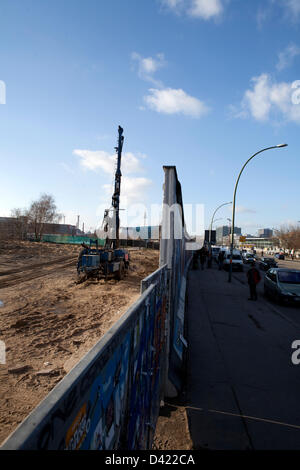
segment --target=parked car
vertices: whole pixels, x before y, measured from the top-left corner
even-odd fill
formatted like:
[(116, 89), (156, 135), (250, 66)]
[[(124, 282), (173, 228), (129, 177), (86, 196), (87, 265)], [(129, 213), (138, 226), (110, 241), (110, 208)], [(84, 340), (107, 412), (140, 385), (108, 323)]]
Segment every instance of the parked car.
[(284, 253), (275, 253), (275, 257), (279, 259), (284, 260), (285, 258), (285, 257)]
[(277, 268), (270, 268), (267, 272), (264, 278), (264, 292), (266, 296), (270, 296), (276, 301), (280, 303), (299, 304), (300, 307), (300, 270)]
[(275, 268), (279, 266), (278, 265), (274, 258), (268, 258), (264, 257), (260, 259), (259, 264), (260, 269), (265, 270), (263, 271), (267, 271), (271, 268)]
[[(237, 250), (233, 251), (232, 260), (232, 270), (243, 271), (243, 262), (241, 254)], [(223, 267), (225, 270), (229, 270), (230, 263), (230, 259), (231, 255), (230, 256), (230, 251), (226, 251), (225, 254), (223, 263)]]
[(255, 256), (251, 253), (247, 252), (243, 254), (243, 260), (244, 264), (251, 264), (251, 263), (256, 261)]

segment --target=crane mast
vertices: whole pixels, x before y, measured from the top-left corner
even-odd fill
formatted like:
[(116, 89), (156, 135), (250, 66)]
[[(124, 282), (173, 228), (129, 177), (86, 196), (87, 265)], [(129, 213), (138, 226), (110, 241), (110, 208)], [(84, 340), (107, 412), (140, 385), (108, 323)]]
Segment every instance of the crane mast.
[(119, 247), (119, 234), (120, 222), (119, 213), (120, 197), (121, 175), (122, 177), (121, 170), (121, 161), (122, 151), (124, 139), (123, 133), (123, 129), (120, 125), (118, 128), (118, 145), (115, 149), (117, 153), (117, 165), (115, 175), (114, 193), (112, 197), (112, 206), (114, 210), (115, 235), (115, 240), (113, 240), (113, 247), (114, 249)]
[[(91, 277), (104, 278), (113, 277), (121, 281), (128, 271), (130, 259), (128, 250), (121, 248), (119, 238), (120, 220), (119, 216), (120, 206), (121, 164), (122, 151), (124, 139), (123, 134), (123, 129), (120, 125), (118, 128), (118, 143), (115, 149), (117, 153), (117, 161), (115, 174), (114, 189), (112, 197), (112, 209), (106, 209), (104, 212), (104, 216), (102, 225), (103, 229), (107, 234), (105, 246), (102, 248), (98, 248), (98, 239), (94, 240), (90, 238), (90, 246), (84, 243), (82, 244), (83, 248), (78, 257), (77, 270), (78, 276), (81, 281)], [(113, 218), (108, 217), (110, 210), (113, 210)], [(111, 228), (113, 233), (109, 239)], [(92, 247), (96, 244), (96, 248)]]

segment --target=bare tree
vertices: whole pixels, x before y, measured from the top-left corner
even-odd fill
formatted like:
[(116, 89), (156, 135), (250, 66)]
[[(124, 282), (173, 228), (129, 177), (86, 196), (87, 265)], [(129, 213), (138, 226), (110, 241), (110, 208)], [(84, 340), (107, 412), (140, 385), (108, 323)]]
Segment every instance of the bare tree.
[(300, 248), (300, 228), (296, 226), (292, 225), (288, 225), (290, 226), (283, 226), (278, 230), (276, 230), (276, 235), (280, 242), (283, 249), (292, 250), (299, 250)]
[(33, 231), (35, 235), (35, 240), (41, 240), (42, 236), (44, 232), (44, 227), (46, 223), (52, 223), (57, 222), (61, 219), (61, 215), (57, 213), (57, 208), (53, 196), (48, 194), (42, 194), (40, 198), (32, 203), (28, 211), (28, 219)]
[(13, 237), (17, 238), (18, 239), (23, 240), (27, 238), (28, 224), (29, 223), (28, 216), (28, 211), (25, 209), (15, 208), (11, 210), (11, 217), (14, 219), (12, 223), (12, 231)]

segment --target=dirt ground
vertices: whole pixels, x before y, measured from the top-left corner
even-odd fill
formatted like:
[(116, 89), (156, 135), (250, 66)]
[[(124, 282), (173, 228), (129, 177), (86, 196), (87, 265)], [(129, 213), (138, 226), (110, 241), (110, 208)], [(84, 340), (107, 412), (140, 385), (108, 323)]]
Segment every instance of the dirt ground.
[(152, 272), (157, 269), (159, 253), (155, 250), (145, 249), (132, 251), (129, 274), (121, 281), (112, 280), (88, 281), (76, 285), (76, 262), (78, 253), (81, 247), (49, 244), (43, 243), (18, 242), (17, 244), (1, 244), (0, 249), (0, 339), (6, 343), (6, 364), (0, 364), (0, 444), (80, 359), (120, 317), (139, 296), (141, 280)]
[(159, 417), (157, 422), (154, 440), (152, 448), (155, 450), (193, 450), (193, 443), (191, 439), (188, 426), (188, 422), (186, 410), (184, 406), (180, 406), (174, 399), (165, 403), (164, 407), (161, 408)]

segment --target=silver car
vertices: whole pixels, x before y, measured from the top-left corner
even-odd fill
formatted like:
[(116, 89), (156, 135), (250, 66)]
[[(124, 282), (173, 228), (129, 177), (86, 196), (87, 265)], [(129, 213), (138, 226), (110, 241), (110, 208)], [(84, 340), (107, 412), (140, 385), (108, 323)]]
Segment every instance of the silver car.
[(251, 264), (256, 261), (254, 254), (247, 252), (243, 254), (243, 263), (246, 264)]
[(276, 301), (280, 303), (300, 304), (300, 271), (293, 269), (276, 268), (272, 268), (267, 271), (264, 280), (264, 292), (266, 296), (270, 296)]

